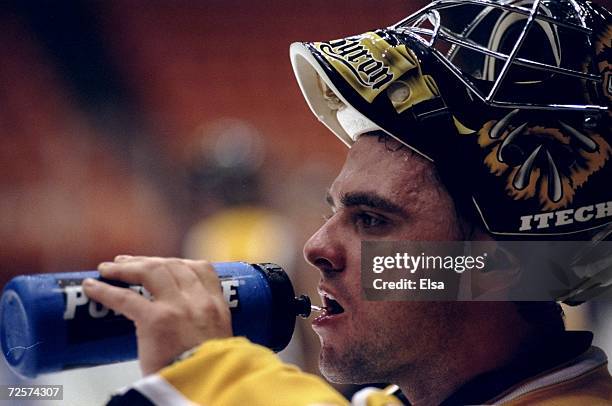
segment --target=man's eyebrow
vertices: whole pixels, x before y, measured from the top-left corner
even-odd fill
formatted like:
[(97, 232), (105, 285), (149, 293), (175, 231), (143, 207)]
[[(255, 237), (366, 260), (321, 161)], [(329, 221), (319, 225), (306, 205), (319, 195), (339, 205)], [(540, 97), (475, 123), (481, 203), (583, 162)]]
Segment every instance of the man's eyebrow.
[[(366, 206), (384, 211), (389, 213), (398, 214), (408, 218), (406, 210), (397, 204), (373, 192), (350, 192), (342, 195), (340, 199), (341, 204), (346, 207), (362, 206)], [(335, 207), (333, 199), (328, 190), (326, 196), (326, 200), (331, 207)]]

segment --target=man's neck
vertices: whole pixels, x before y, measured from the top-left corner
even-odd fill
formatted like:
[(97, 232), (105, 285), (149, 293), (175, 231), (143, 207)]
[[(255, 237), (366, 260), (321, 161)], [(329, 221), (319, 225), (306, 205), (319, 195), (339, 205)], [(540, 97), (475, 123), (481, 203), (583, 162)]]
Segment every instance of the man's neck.
[(423, 368), (413, 371), (406, 371), (405, 379), (398, 381), (400, 387), (413, 406), (420, 406), (449, 404), (480, 404), (492, 399), (504, 391), (521, 382), (578, 356), (589, 348), (593, 334), (586, 332), (567, 332), (545, 339), (535, 339), (504, 355), (500, 352), (495, 357), (488, 351), (457, 352), (455, 358), (446, 365), (438, 365), (430, 364), (431, 368)]
[(428, 354), (421, 354), (406, 370), (396, 374), (397, 382), (403, 392), (413, 405), (438, 405), (464, 384), (481, 374), (502, 367), (518, 356), (524, 343), (529, 341), (530, 327), (518, 314), (512, 304), (497, 303), (473, 302), (461, 306), (461, 320), (449, 320), (447, 328), (438, 331), (436, 344), (428, 349)]
[(456, 353), (451, 361), (441, 359), (437, 362), (431, 362), (426, 366), (408, 371), (397, 381), (403, 393), (409, 400), (411, 405), (420, 406), (439, 405), (467, 382), (484, 372), (497, 367), (503, 365), (503, 358), (495, 357), (499, 360), (496, 364), (490, 359), (486, 360), (470, 359), (464, 354)]

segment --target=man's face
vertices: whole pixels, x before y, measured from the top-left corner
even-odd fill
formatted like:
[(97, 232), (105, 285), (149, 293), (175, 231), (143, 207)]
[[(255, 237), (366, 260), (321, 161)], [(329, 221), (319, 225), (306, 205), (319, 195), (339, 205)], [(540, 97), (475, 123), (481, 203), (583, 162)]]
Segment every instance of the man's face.
[[(360, 273), (360, 252), (362, 240), (456, 240), (462, 238), (452, 200), (437, 178), (432, 164), (406, 148), (392, 152), (392, 145), (376, 136), (362, 136), (351, 149), (344, 166), (330, 188), (328, 199), (333, 213), (304, 246), (305, 258), (320, 270), (319, 292), (335, 299), (344, 310), (340, 313), (317, 318), (312, 325), (321, 340), (320, 369), (327, 378), (335, 382), (388, 382), (409, 368), (418, 368), (420, 364), (434, 362), (439, 350), (448, 346), (461, 330), (459, 309), (456, 302), (367, 302), (361, 298)], [(324, 298), (324, 304), (331, 304)]]

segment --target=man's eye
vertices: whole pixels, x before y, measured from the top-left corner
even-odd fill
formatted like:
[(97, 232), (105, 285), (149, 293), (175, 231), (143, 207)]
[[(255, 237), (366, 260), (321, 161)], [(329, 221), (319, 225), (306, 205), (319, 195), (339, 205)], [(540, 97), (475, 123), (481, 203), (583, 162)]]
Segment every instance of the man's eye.
[(366, 228), (380, 227), (381, 226), (386, 225), (386, 222), (383, 218), (364, 212), (356, 214), (355, 220), (357, 225)]

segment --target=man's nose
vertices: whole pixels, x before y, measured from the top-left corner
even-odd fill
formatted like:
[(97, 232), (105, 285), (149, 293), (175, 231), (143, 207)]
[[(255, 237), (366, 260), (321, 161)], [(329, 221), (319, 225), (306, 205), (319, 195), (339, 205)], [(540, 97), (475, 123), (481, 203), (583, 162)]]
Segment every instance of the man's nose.
[(303, 250), (304, 256), (307, 262), (316, 267), (322, 272), (326, 273), (331, 272), (339, 272), (343, 270), (345, 266), (346, 260), (345, 242), (341, 237), (341, 228), (337, 221), (332, 217), (316, 231), (306, 243)]

